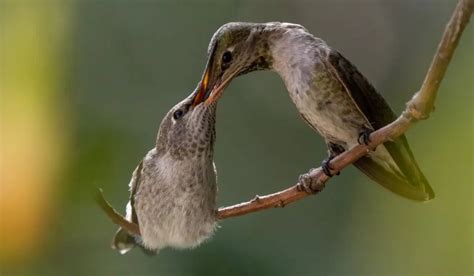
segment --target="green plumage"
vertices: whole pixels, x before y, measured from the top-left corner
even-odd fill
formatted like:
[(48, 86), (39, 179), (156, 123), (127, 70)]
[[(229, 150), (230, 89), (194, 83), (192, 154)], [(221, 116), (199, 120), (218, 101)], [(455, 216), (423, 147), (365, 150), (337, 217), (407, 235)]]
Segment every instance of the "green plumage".
[[(403, 174), (403, 178), (398, 177), (392, 173), (387, 171), (381, 166), (368, 157), (364, 157), (357, 161), (354, 165), (375, 181), (395, 193), (414, 200), (424, 201), (434, 198), (434, 193), (427, 180), (419, 168), (411, 151), (407, 140), (405, 136), (401, 135), (393, 141), (384, 143), (384, 145)], [(332, 51), (329, 55), (328, 60), (332, 67), (334, 72), (359, 109), (369, 121), (373, 128), (376, 130), (396, 120), (396, 116), (385, 100), (356, 68), (349, 61), (336, 51)]]

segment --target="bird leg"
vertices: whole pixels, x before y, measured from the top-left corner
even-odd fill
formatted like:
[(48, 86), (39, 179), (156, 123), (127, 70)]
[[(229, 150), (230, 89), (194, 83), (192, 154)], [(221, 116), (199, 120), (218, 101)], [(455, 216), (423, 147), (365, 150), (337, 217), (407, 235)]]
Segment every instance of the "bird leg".
[(362, 130), (359, 134), (359, 136), (357, 140), (360, 145), (364, 144), (368, 146), (371, 141), (370, 136), (370, 135), (373, 131), (373, 130), (364, 126)]
[[(337, 144), (331, 142), (327, 142), (328, 150), (328, 157), (322, 161), (322, 162), (321, 166), (323, 171), (328, 177), (332, 177), (333, 175), (330, 170), (334, 170), (330, 165), (330, 161), (338, 155), (345, 151), (343, 147)], [(340, 175), (340, 172), (337, 172), (336, 175)]]
[[(336, 156), (334, 155), (330, 155), (330, 156), (323, 160), (321, 164), (322, 171), (329, 177), (331, 177), (334, 175), (331, 172), (333, 169), (330, 164), (330, 161)], [(341, 172), (337, 172), (336, 175), (339, 175), (340, 173)]]

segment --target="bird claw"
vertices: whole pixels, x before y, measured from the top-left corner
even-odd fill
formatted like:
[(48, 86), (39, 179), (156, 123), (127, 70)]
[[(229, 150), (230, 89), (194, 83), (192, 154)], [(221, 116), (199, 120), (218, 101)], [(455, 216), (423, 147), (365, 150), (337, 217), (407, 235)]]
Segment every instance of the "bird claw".
[(315, 194), (320, 192), (324, 189), (325, 185), (326, 184), (322, 183), (316, 179), (315, 180), (313, 176), (311, 176), (313, 170), (315, 170), (316, 169), (312, 169), (307, 173), (303, 174), (299, 176), (299, 180), (297, 186), (298, 190), (303, 191), (304, 191), (309, 194)]
[(370, 134), (374, 131), (366, 127), (364, 127), (362, 131), (362, 132), (359, 133), (359, 136), (357, 140), (359, 144), (363, 144), (367, 146), (371, 143)]
[[(323, 173), (330, 177), (331, 177), (335, 175), (330, 172), (335, 169), (331, 167), (330, 162), (334, 157), (335, 156), (329, 156), (329, 157), (323, 160), (321, 164), (321, 166)], [(339, 175), (340, 173), (341, 172), (337, 172), (336, 175)]]

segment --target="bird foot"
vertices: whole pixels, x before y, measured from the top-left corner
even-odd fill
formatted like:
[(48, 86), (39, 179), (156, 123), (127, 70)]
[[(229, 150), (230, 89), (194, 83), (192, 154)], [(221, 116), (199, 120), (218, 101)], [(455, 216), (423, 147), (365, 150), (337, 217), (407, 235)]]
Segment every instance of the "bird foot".
[(318, 179), (313, 176), (313, 171), (317, 169), (312, 169), (307, 173), (303, 174), (299, 176), (299, 180), (297, 186), (298, 190), (303, 191), (304, 191), (309, 194), (315, 194), (320, 192), (324, 189), (325, 185), (325, 184), (318, 181)]
[(360, 145), (365, 144), (367, 146), (371, 143), (370, 134), (374, 131), (366, 127), (364, 127), (362, 131), (362, 132), (359, 133), (359, 136), (357, 140)]
[[(330, 162), (335, 156), (329, 156), (329, 157), (323, 160), (321, 164), (322, 171), (329, 177), (335, 176), (333, 175), (335, 174), (330, 173), (332, 172), (330, 171), (335, 169), (331, 167)], [(339, 175), (340, 173), (341, 172), (337, 172), (336, 175)]]

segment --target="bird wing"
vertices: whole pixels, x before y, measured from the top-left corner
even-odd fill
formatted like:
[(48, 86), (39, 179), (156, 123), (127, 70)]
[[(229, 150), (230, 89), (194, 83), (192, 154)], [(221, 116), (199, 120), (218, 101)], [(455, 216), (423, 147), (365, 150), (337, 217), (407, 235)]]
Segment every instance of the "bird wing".
[(143, 165), (143, 159), (138, 165), (133, 174), (132, 177), (130, 184), (129, 183), (130, 189), (130, 196), (129, 201), (130, 199), (131, 215), (131, 222), (132, 222), (138, 225), (138, 220), (135, 209), (135, 195), (139, 187), (140, 183)]
[(348, 93), (356, 105), (368, 120), (374, 129), (378, 129), (390, 123), (396, 119), (396, 115), (395, 114), (385, 100), (358, 70), (358, 69), (336, 50), (331, 50), (328, 57), (329, 64), (332, 71)]
[[(366, 174), (377, 182), (394, 192), (403, 196), (416, 200), (428, 200), (433, 198), (434, 194), (428, 182), (419, 168), (409, 147), (406, 136), (402, 135), (392, 141), (383, 143), (385, 147), (405, 177), (397, 181), (392, 172), (389, 172), (381, 166), (372, 166), (376, 163), (368, 157), (362, 158), (354, 164)], [(359, 71), (356, 67), (336, 50), (330, 49), (327, 59), (327, 64), (332, 71), (343, 86), (350, 97), (358, 108), (367, 119), (372, 127), (376, 130), (394, 121), (397, 117), (385, 100)]]
[[(127, 205), (127, 210), (126, 219), (138, 225), (138, 221), (135, 209), (135, 200), (134, 198), (137, 191), (140, 183), (143, 164), (143, 159), (138, 165), (133, 174), (129, 185), (130, 187), (130, 194), (129, 201)], [(122, 254), (124, 254), (131, 250), (136, 244), (136, 238), (129, 234), (125, 229), (119, 228), (116, 233), (112, 241), (112, 248), (118, 250)]]

